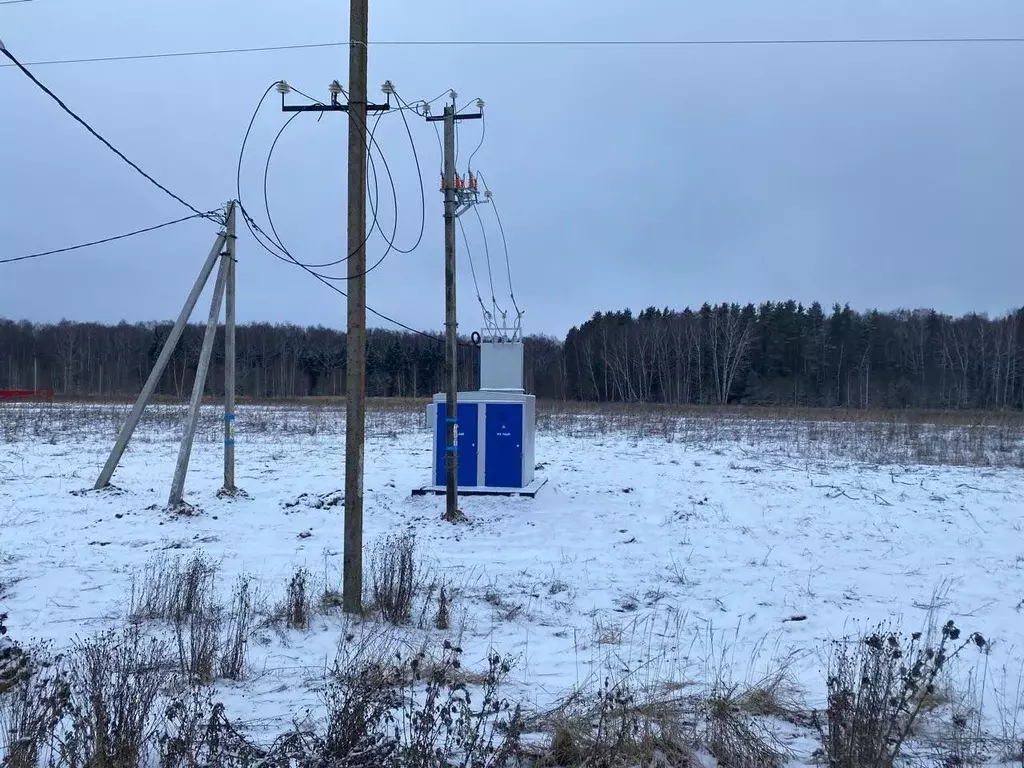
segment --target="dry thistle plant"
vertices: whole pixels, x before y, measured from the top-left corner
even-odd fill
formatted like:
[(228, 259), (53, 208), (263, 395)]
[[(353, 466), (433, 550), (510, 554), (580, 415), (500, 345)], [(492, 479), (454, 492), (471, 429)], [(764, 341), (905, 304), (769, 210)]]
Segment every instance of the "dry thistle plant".
[(987, 641), (980, 635), (974, 633), (961, 641), (961, 631), (950, 621), (942, 626), (940, 641), (935, 645), (922, 641), (922, 632), (913, 633), (909, 639), (882, 627), (851, 645), (841, 642), (834, 644), (827, 681), (828, 699), (826, 713), (827, 729), (819, 725), (823, 742), (823, 751), (830, 768), (890, 768), (901, 754), (918, 718), (936, 692), (936, 679), (949, 662), (971, 644), (984, 649)]

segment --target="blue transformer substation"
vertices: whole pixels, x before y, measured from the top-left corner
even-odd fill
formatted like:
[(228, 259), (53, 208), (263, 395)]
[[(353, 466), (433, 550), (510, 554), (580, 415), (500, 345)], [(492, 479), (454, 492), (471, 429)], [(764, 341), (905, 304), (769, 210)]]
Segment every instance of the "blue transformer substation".
[[(457, 418), (458, 492), (467, 495), (513, 495), (534, 496), (544, 482), (535, 477), (536, 400), (534, 395), (526, 394), (523, 385), (523, 342), (496, 335), (487, 335), (480, 338), (480, 390), (457, 393)], [(431, 484), (413, 493), (444, 493), (446, 477), (446, 396), (437, 393), (427, 408), (428, 423), (433, 429), (433, 458)]]

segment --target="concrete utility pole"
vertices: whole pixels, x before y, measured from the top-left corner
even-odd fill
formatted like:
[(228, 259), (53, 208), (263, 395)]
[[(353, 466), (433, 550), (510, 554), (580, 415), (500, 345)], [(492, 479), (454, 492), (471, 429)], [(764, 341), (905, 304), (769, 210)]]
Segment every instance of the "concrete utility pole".
[(224, 492), (230, 495), (235, 493), (235, 446), (234, 442), (235, 424), (236, 324), (236, 295), (235, 282), (237, 255), (236, 242), (236, 202), (232, 201), (229, 205), (226, 222), (227, 234), (227, 274), (225, 292), (225, 344), (224, 461)]
[(458, 420), (457, 391), (458, 387), (457, 372), (456, 250), (455, 229), (456, 224), (455, 159), (455, 119), (456, 107), (454, 103), (444, 108), (444, 219), (445, 275), (446, 380), (446, 519), (454, 521), (459, 515), (457, 493), (458, 463), (457, 440)]
[(351, 0), (350, 13), (348, 168), (348, 325), (347, 330), (345, 500), (343, 567), (343, 609), (350, 614), (362, 613), (362, 579), (364, 446), (366, 399), (366, 230), (365, 207), (366, 185), (368, 29), (368, 0)]
[(331, 103), (288, 105), (283, 102), (291, 87), (283, 80), (277, 85), (282, 97), (282, 110), (286, 112), (349, 112), (348, 153), (347, 326), (345, 505), (343, 569), (343, 609), (350, 613), (360, 613), (362, 608), (362, 550), (364, 447), (366, 396), (366, 217), (367, 113), (390, 110), (391, 83), (385, 83), (383, 90), (389, 96), (386, 104), (367, 103), (367, 52), (368, 0), (351, 0), (350, 27), (350, 85), (347, 103), (340, 103), (338, 97), (344, 92), (337, 80), (330, 84)]
[(456, 186), (455, 130), (457, 120), (482, 118), (482, 103), (478, 101), (481, 113), (458, 114), (453, 91), (451, 105), (446, 105), (442, 116), (427, 116), (428, 121), (444, 121), (444, 162), (443, 175), (444, 197), (445, 251), (446, 362), (446, 508), (444, 519), (454, 522), (461, 516), (458, 507), (458, 415), (457, 392), (458, 388), (457, 367), (456, 254), (455, 225), (459, 212), (459, 198)]

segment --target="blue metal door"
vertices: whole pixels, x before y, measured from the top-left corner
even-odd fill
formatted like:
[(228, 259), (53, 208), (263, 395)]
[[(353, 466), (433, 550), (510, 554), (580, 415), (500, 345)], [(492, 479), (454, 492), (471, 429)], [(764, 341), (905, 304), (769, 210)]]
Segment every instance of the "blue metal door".
[(522, 466), (523, 456), (523, 406), (519, 404), (510, 404), (488, 403), (486, 407), (485, 426), (486, 430), (485, 485), (491, 487), (521, 488), (523, 476)]
[[(477, 462), (478, 458), (478, 405), (474, 403), (458, 403), (458, 485), (462, 487), (472, 487), (478, 484)], [(435, 448), (437, 459), (437, 465), (435, 469), (435, 485), (442, 486), (446, 484), (446, 424), (447, 413), (445, 403), (437, 403), (436, 413), (437, 422), (435, 428)]]

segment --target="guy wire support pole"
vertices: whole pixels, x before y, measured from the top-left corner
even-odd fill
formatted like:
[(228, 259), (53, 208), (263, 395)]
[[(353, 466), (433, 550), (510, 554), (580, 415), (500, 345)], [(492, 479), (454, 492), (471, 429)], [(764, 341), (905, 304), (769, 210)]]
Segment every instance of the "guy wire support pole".
[(284, 98), (291, 88), (283, 80), (277, 85), (282, 97), (282, 110), (286, 112), (308, 111), (313, 112), (339, 111), (349, 113), (348, 147), (347, 276), (347, 324), (345, 500), (343, 567), (343, 610), (348, 613), (362, 613), (363, 487), (366, 392), (366, 217), (367, 113), (390, 110), (391, 83), (385, 83), (383, 90), (388, 96), (388, 104), (367, 104), (368, 0), (350, 0), (350, 47), (348, 104), (339, 103), (338, 96), (344, 92), (337, 79), (329, 85), (330, 104), (285, 105)]
[(206, 328), (195, 375), (184, 436), (180, 445), (168, 503), (168, 507), (173, 510), (182, 508), (184, 485), (197, 426), (218, 324), (218, 320), (230, 263), (229, 251), (224, 251), (218, 271), (211, 301)]
[(225, 494), (232, 495), (236, 492), (235, 477), (235, 387), (236, 365), (236, 276), (237, 250), (236, 225), (236, 201), (232, 201), (228, 206), (226, 225), (227, 230), (226, 237), (228, 269), (225, 291), (225, 347), (224, 456), (224, 481), (223, 490)]
[(445, 402), (446, 424), (446, 507), (444, 519), (453, 523), (460, 519), (458, 504), (458, 406), (457, 349), (456, 274), (456, 247), (455, 230), (456, 218), (460, 215), (456, 183), (455, 152), (455, 129), (457, 120), (482, 118), (482, 102), (478, 101), (479, 113), (458, 114), (455, 100), (458, 95), (451, 91), (452, 104), (445, 106), (443, 116), (426, 116), (427, 121), (444, 121), (444, 173), (443, 177), (444, 195), (445, 257), (446, 353), (446, 398)]
[(119, 433), (114, 446), (94, 486), (95, 490), (108, 487), (113, 474), (144, 411), (155, 391), (193, 310), (223, 249), (227, 235), (222, 231), (218, 236), (174, 324), (133, 408)]

